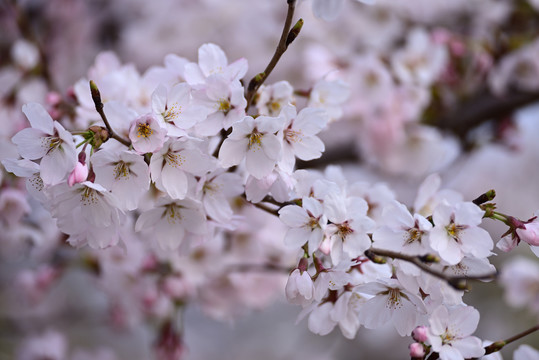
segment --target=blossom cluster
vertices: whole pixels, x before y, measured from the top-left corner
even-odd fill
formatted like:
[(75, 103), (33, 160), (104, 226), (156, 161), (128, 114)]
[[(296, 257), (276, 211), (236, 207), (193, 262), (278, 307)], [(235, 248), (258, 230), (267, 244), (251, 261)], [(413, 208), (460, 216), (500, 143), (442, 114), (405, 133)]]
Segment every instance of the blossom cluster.
[[(27, 250), (35, 266), (17, 269), (14, 284), (23, 301), (14, 305), (24, 317), (41, 316), (38, 307), (55, 287), (80, 268), (95, 276), (94, 285), (107, 296), (107, 322), (114, 328), (133, 329), (142, 324), (151, 326), (156, 359), (177, 359), (184, 356), (182, 319), (186, 306), (197, 303), (212, 318), (230, 322), (248, 310), (266, 308), (282, 292), (289, 303), (302, 306), (297, 322), (307, 318), (305, 329), (324, 336), (338, 327), (344, 338), (355, 338), (360, 328), (377, 329), (390, 325), (399, 336), (411, 336), (410, 357), (421, 359), (431, 356), (451, 360), (481, 357), (499, 349), (474, 335), (480, 321), (480, 312), (463, 297), (471, 280), (494, 280), (498, 272), (489, 260), (496, 250), (490, 234), (482, 227), (484, 218), (500, 221), (509, 228), (495, 246), (508, 253), (524, 241), (538, 257), (537, 215), (525, 221), (497, 211), (491, 191), (472, 201), (470, 195), (441, 188), (441, 177), (431, 172), (446, 169), (462, 152), (457, 138), (445, 131), (444, 116), (482, 91), (488, 100), (509, 98), (513, 90), (530, 97), (538, 89), (537, 40), (530, 38), (525, 45), (497, 49), (487, 33), (538, 7), (533, 1), (524, 8), (498, 5), (486, 15), (483, 7), (458, 1), (432, 12), (409, 12), (420, 0), (405, 5), (383, 0), (374, 1), (312, 0), (313, 15), (326, 20), (337, 18), (345, 5), (362, 10), (343, 19), (336, 33), (365, 32), (358, 46), (337, 52), (341, 36), (319, 35), (327, 41), (306, 44), (290, 75), (302, 64), (307, 89), (296, 88), (291, 81), (265, 82), (265, 71), (248, 82), (248, 56), (231, 62), (222, 47), (210, 42), (199, 47), (197, 61), (171, 53), (161, 63), (141, 73), (134, 64), (123, 64), (114, 52), (100, 52), (87, 74), (63, 94), (51, 90), (54, 76), (46, 72), (46, 52), (31, 38), (16, 41), (10, 51), (14, 66), (0, 73), (5, 89), (0, 89), (0, 120), (10, 119), (0, 134), (6, 141), (0, 144), (1, 173), (0, 218), (2, 241), (0, 255), (6, 258)], [(358, 182), (346, 172), (360, 167), (354, 163), (347, 168), (317, 163), (328, 147), (339, 148), (352, 137), (351, 153), (360, 153), (372, 170), (424, 179), (413, 200), (402, 201), (398, 187), (361, 175)], [(533, 261), (517, 260), (504, 266), (500, 277), (508, 304), (538, 313), (536, 287), (539, 273)], [(66, 359), (70, 350), (64, 335), (50, 328), (23, 341), (16, 352), (19, 359)], [(429, 26), (447, 10), (479, 19), (470, 34)], [(114, 352), (100, 347), (93, 352), (75, 350), (71, 358), (116, 359)], [(535, 358), (536, 350), (524, 346), (515, 351), (515, 359)], [(509, 119), (496, 140), (508, 145), (513, 119)], [(303, 23), (298, 22), (286, 40), (286, 47), (295, 38)], [(452, 132), (465, 140), (458, 122)], [(376, 45), (369, 43), (372, 33), (378, 33)], [(27, 94), (46, 94), (40, 101)], [(159, 25), (146, 31), (163, 33)]]

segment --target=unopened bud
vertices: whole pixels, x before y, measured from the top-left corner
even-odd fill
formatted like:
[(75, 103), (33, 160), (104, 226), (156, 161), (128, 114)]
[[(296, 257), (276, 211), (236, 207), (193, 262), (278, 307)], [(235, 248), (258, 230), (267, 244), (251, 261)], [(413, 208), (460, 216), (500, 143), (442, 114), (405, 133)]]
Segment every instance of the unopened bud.
[(94, 148), (98, 148), (105, 142), (109, 139), (110, 135), (107, 129), (103, 127), (95, 125), (89, 128), (90, 133), (89, 136), (89, 142)]
[(428, 337), (427, 336), (427, 328), (424, 326), (419, 326), (415, 328), (412, 333), (412, 336), (415, 341), (420, 342), (422, 343), (427, 341)]
[(452, 279), (448, 281), (449, 285), (453, 287), (454, 289), (462, 291), (468, 290), (470, 289), (466, 280), (464, 279), (458, 278), (456, 279)]
[(472, 202), (477, 205), (480, 205), (486, 202), (491, 201), (495, 198), (496, 194), (495, 190), (492, 189), (484, 193), (478, 197), (474, 200)]
[(87, 165), (80, 162), (77, 162), (74, 169), (73, 170), (70, 174), (68, 178), (68, 185), (71, 187), (75, 184), (85, 181), (87, 179), (89, 171)]
[(420, 261), (421, 261), (425, 263), (438, 263), (440, 262), (440, 258), (437, 255), (433, 254), (426, 254), (428, 255), (421, 256), (419, 257)]
[(384, 257), (377, 255), (376, 254), (369, 250), (368, 250), (366, 251), (365, 252), (365, 256), (374, 263), (379, 264), (384, 264), (388, 261)]
[(286, 42), (286, 46), (290, 45), (297, 37), (299, 34), (301, 30), (304, 23), (303, 19), (300, 18), (296, 23), (289, 33)]
[(90, 80), (89, 85), (90, 85), (91, 95), (96, 108), (98, 111), (102, 110), (103, 106), (99, 90), (97, 86), (94, 81)]
[(423, 345), (419, 343), (413, 343), (409, 345), (410, 355), (413, 358), (423, 358), (425, 355), (425, 351)]
[(500, 351), (506, 344), (506, 342), (502, 340), (501, 341), (497, 341), (489, 345), (485, 348), (485, 355)]

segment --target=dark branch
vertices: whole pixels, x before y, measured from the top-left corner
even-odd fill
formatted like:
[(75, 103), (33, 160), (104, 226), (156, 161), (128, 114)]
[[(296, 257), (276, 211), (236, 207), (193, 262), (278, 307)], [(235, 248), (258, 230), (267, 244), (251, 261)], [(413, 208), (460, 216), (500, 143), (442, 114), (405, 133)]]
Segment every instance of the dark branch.
[(246, 111), (248, 110), (257, 91), (267, 78), (275, 67), (281, 57), (287, 49), (290, 44), (298, 35), (303, 24), (303, 19), (299, 19), (295, 26), (291, 29), (295, 8), (296, 0), (288, 0), (288, 9), (286, 18), (281, 37), (275, 52), (272, 58), (264, 71), (258, 74), (250, 81), (247, 89), (246, 100), (247, 100)]
[(107, 130), (109, 133), (109, 137), (113, 138), (128, 147), (131, 145), (131, 142), (122, 138), (114, 132), (103, 110), (104, 105), (101, 100), (101, 96), (96, 84), (90, 79), (89, 85), (90, 83), (91, 94), (97, 111), (101, 117), (105, 125)]
[(374, 256), (388, 257), (409, 262), (415, 265), (427, 273), (447, 282), (451, 286), (457, 290), (467, 290), (467, 280), (492, 280), (497, 277), (497, 273), (495, 273), (477, 276), (452, 276), (436, 270), (427, 265), (427, 263), (436, 262), (436, 257), (431, 255), (417, 256), (406, 255), (388, 250), (371, 248), (364, 253), (370, 260)]

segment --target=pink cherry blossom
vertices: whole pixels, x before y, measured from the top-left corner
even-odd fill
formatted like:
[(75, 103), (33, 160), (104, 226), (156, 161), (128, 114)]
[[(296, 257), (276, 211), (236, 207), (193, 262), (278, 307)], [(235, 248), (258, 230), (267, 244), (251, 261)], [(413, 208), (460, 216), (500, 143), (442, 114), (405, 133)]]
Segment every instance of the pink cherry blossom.
[(135, 119), (131, 124), (129, 132), (129, 137), (136, 152), (140, 154), (151, 153), (159, 151), (163, 146), (167, 132), (159, 123), (159, 122), (155, 116), (151, 114), (146, 114)]

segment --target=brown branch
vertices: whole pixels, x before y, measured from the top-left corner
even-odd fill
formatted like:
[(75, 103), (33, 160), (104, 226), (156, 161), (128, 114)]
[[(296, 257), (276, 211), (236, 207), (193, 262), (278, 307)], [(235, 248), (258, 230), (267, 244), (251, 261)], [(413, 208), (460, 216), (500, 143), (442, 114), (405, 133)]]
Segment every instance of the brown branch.
[(254, 203), (248, 202), (251, 204), (260, 209), (273, 215), (278, 217), (279, 216), (278, 211), (278, 209), (274, 209), (264, 204), (260, 203)]
[(250, 80), (247, 90), (246, 97), (247, 102), (246, 111), (248, 110), (257, 91), (267, 78), (275, 67), (281, 57), (287, 49), (290, 44), (297, 36), (303, 24), (303, 20), (301, 19), (296, 23), (292, 29), (291, 28), (293, 18), (296, 4), (296, 0), (287, 0), (288, 5), (288, 9), (286, 18), (280, 40), (273, 56), (266, 68), (263, 72), (258, 74)]
[[(417, 256), (405, 255), (400, 253), (382, 249), (377, 249), (371, 248), (365, 252), (365, 255), (372, 260), (373, 256), (388, 257), (405, 261), (413, 264), (422, 270), (429, 274), (447, 282), (451, 286), (457, 290), (467, 290), (467, 280), (492, 280), (497, 277), (497, 273), (488, 274), (477, 276), (453, 276), (445, 274), (444, 273), (433, 269), (427, 265), (427, 263), (436, 262), (436, 256), (431, 255)], [(380, 261), (376, 259), (372, 261), (378, 262)]]
[(118, 141), (124, 145), (128, 147), (131, 145), (131, 142), (122, 138), (114, 132), (104, 112), (103, 108), (104, 106), (101, 99), (100, 93), (98, 89), (96, 84), (91, 79), (89, 83), (90, 84), (91, 94), (97, 111), (101, 117), (105, 125), (107, 130), (109, 133), (109, 137), (113, 138)]
[(447, 115), (436, 120), (432, 125), (439, 128), (449, 130), (462, 138), (472, 129), (485, 122), (494, 119), (498, 119), (510, 115), (519, 108), (532, 103), (539, 101), (539, 92), (532, 92), (512, 91), (508, 94), (504, 96), (497, 96), (486, 90), (484, 90), (472, 98), (460, 104), (458, 108)]

